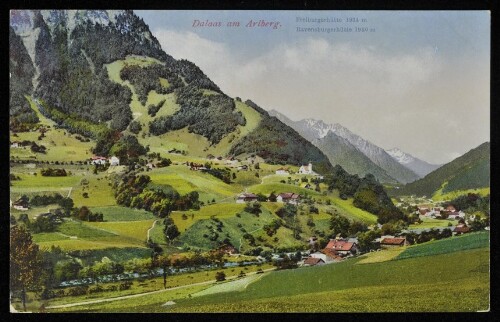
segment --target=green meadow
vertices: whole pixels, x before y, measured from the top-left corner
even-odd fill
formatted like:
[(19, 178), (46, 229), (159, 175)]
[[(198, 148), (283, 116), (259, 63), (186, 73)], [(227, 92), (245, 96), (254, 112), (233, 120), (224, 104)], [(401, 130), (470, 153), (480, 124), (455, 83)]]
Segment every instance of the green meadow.
[[(489, 275), (489, 247), (483, 243), (476, 249), (465, 249), (461, 246), (446, 248), (446, 253), (433, 255), (371, 262), (360, 265), (366, 257), (355, 258), (334, 264), (280, 271), (275, 271), (255, 277), (220, 284), (206, 285), (185, 289), (177, 295), (168, 291), (144, 296), (140, 299), (130, 299), (57, 310), (57, 311), (96, 312), (244, 312), (472, 312), (489, 309), (490, 280)], [(458, 238), (449, 239), (451, 244), (461, 243)], [(432, 243), (416, 245), (415, 248), (426, 247)], [(173, 301), (174, 305), (164, 306), (166, 301)]]

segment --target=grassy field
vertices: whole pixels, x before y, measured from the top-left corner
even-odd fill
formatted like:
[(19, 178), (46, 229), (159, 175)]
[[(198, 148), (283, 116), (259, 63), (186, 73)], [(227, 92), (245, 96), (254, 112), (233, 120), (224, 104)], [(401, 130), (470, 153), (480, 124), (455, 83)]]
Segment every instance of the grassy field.
[(96, 249), (135, 247), (145, 248), (146, 232), (152, 224), (154, 220), (147, 220), (131, 222), (104, 222), (100, 223), (92, 222), (82, 222), (74, 220), (68, 220), (59, 225), (56, 232), (49, 233), (32, 234), (34, 239), (42, 248), (50, 248), (52, 245), (61, 247), (61, 249), (69, 251), (73, 250)]
[(240, 291), (244, 291), (247, 287), (250, 284), (261, 278), (264, 275), (260, 275), (254, 274), (256, 275), (251, 275), (235, 281), (231, 281), (224, 283), (218, 284), (202, 291), (197, 293), (192, 294), (193, 297), (215, 294), (220, 293)]
[[(489, 271), (488, 266), (489, 248), (481, 248), (430, 256), (380, 262), (362, 265), (355, 265), (363, 259), (353, 259), (335, 264), (284, 271), (278, 271), (266, 274), (246, 287), (242, 292), (240, 287), (226, 292), (217, 292), (216, 286), (206, 291), (207, 295), (194, 297), (206, 287), (191, 289), (177, 295), (166, 292), (149, 295), (139, 299), (130, 299), (107, 303), (56, 310), (58, 312), (239, 312), (471, 312), (489, 309)], [(168, 300), (172, 300), (176, 303), (171, 306), (162, 306)], [(240, 271), (237, 267), (235, 274)]]
[(365, 254), (359, 257), (362, 259), (360, 260), (355, 264), (368, 264), (382, 262), (394, 259), (404, 251), (405, 251), (407, 247), (400, 247), (396, 248), (393, 248), (385, 250), (377, 251)]
[(128, 221), (122, 222), (91, 222), (86, 224), (90, 226), (103, 231), (118, 235), (125, 241), (125, 240), (132, 245), (144, 245), (147, 239), (147, 231), (152, 225), (154, 221), (153, 219), (149, 219), (151, 220), (135, 221), (132, 223)]
[(353, 200), (352, 199), (344, 200), (337, 198), (333, 198), (332, 202), (346, 212), (343, 215), (352, 219), (357, 220), (364, 222), (368, 224), (374, 224), (377, 220), (377, 216), (370, 213), (361, 209), (357, 208), (352, 204)]
[[(210, 219), (211, 216), (221, 219), (221, 218), (234, 217), (236, 213), (242, 212), (245, 207), (245, 204), (229, 203), (223, 203), (219, 204), (215, 204), (202, 207), (199, 211), (178, 211), (172, 212), (171, 217), (174, 221), (178, 228), (180, 232), (183, 232), (192, 225), (199, 220), (204, 219)], [(187, 215), (187, 219), (182, 219), (183, 214)]]
[(94, 207), (90, 210), (95, 213), (103, 213), (105, 222), (124, 221), (137, 221), (155, 219), (155, 216), (150, 212), (143, 210), (130, 208), (119, 206), (114, 206), (110, 207)]
[(447, 227), (450, 223), (455, 225), (457, 221), (449, 220), (444, 220), (429, 218), (423, 217), (422, 219), (421, 217), (422, 223), (418, 224), (411, 224), (408, 229), (427, 229), (439, 227)]
[(462, 195), (466, 195), (470, 193), (478, 194), (482, 196), (485, 196), (490, 194), (490, 188), (488, 187), (489, 188), (474, 189), (464, 190), (460, 190), (446, 193), (442, 194), (442, 189), (439, 189), (431, 198), (435, 201), (445, 201), (454, 199)]
[(192, 191), (198, 191), (200, 195), (200, 200), (206, 203), (214, 199), (218, 201), (229, 197), (228, 201), (234, 201), (233, 197), (239, 192), (241, 191), (241, 187), (233, 185), (229, 185), (209, 174), (190, 170), (186, 165), (174, 165), (160, 169), (147, 173), (154, 184), (163, 184), (172, 186), (182, 195)]
[[(248, 242), (241, 237), (246, 233), (257, 232), (251, 235), (259, 235), (263, 226), (268, 223), (278, 217), (264, 208), (258, 216), (241, 211), (239, 217), (235, 215), (238, 210), (235, 206), (240, 206), (242, 210), (245, 205), (237, 204), (233, 204), (235, 212), (230, 215), (217, 216), (222, 224), (220, 231), (216, 229), (217, 223), (210, 219), (200, 219), (196, 221), (186, 229), (182, 235), (178, 239), (178, 243), (181, 245), (205, 249), (213, 248), (218, 245), (214, 240), (210, 240), (210, 236), (217, 234), (220, 241), (226, 238), (238, 249), (241, 245), (248, 246)], [(244, 251), (245, 247), (241, 249)]]
[(29, 140), (45, 146), (47, 150), (46, 154), (35, 153), (31, 152), (29, 148), (10, 148), (10, 154), (11, 158), (27, 159), (34, 158), (45, 161), (84, 161), (92, 156), (90, 150), (94, 144), (93, 142), (82, 142), (76, 139), (75, 136), (62, 129), (54, 129), (55, 123), (41, 114), (31, 97), (27, 97), (28, 101), (33, 110), (36, 112), (40, 120), (40, 124), (50, 127), (41, 140), (37, 140), (40, 134), (38, 131), (32, 132), (21, 132), (16, 134), (16, 138), (11, 132), (10, 141), (18, 141)]
[[(153, 305), (161, 305), (170, 300), (181, 298), (189, 298), (190, 296), (210, 287), (215, 287), (229, 283), (220, 284), (215, 282), (215, 273), (218, 271), (223, 271), (227, 278), (237, 276), (242, 271), (248, 274), (254, 272), (258, 269), (267, 269), (271, 267), (268, 263), (261, 266), (252, 265), (244, 267), (224, 268), (211, 271), (192, 272), (176, 275), (167, 276), (167, 286), (170, 288), (181, 286), (186, 286), (186, 288), (177, 289), (161, 291), (163, 287), (163, 281), (162, 277), (150, 279), (146, 281), (133, 281), (133, 285), (131, 289), (122, 291), (107, 292), (103, 294), (78, 296), (79, 297), (68, 297), (51, 300), (49, 304), (54, 305), (66, 304), (90, 300), (105, 296), (107, 298), (128, 295), (137, 294), (145, 292), (158, 291), (162, 292), (147, 295), (137, 298), (126, 299), (113, 302), (87, 305), (68, 308), (54, 309), (49, 311), (56, 313), (69, 312), (124, 312), (123, 307), (130, 307), (132, 312), (143, 309), (144, 306)], [(204, 285), (194, 286), (189, 287), (188, 284), (210, 282)], [(262, 275), (251, 275), (246, 278), (258, 277)], [(118, 284), (116, 283), (109, 283), (108, 285)], [(237, 284), (241, 280), (236, 280)]]
[(424, 244), (411, 246), (409, 247), (403, 252), (397, 256), (397, 259), (412, 258), (412, 257), (429, 256), (446, 253), (454, 252), (471, 249), (489, 247), (490, 239), (490, 233), (487, 231), (482, 231), (444, 239), (429, 242)]

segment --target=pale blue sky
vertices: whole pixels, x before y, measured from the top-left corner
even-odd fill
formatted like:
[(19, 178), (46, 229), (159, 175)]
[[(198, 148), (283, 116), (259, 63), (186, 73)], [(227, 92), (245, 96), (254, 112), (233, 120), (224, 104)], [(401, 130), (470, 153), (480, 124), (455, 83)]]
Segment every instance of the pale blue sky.
[[(220, 11), (134, 11), (148, 24), (166, 52), (177, 59), (184, 58), (194, 62), (229, 95), (253, 100), (267, 110), (275, 109), (295, 120), (309, 117), (323, 120), (330, 123), (339, 123), (381, 147), (388, 149), (396, 146), (407, 152), (432, 163), (448, 162), (489, 139), (490, 13), (486, 11), (248, 11)], [(375, 32), (361, 33), (315, 33), (297, 32), (297, 27), (347, 27), (346, 17), (357, 17), (360, 21), (349, 26), (375, 28)], [(279, 29), (244, 27), (251, 20), (280, 21)], [(295, 18), (342, 18), (343, 23), (298, 23)], [(223, 22), (223, 27), (193, 27), (194, 19)], [(226, 28), (227, 21), (240, 21), (240, 28)]]

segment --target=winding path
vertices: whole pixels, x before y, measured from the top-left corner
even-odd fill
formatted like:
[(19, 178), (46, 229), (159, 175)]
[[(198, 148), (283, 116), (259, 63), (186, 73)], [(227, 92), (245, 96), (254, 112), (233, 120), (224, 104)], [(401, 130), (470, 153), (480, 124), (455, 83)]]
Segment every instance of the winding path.
[(150, 228), (148, 229), (147, 233), (147, 237), (146, 241), (149, 241), (150, 237), (150, 232), (155, 226), (155, 225), (158, 221), (159, 220), (155, 220)]

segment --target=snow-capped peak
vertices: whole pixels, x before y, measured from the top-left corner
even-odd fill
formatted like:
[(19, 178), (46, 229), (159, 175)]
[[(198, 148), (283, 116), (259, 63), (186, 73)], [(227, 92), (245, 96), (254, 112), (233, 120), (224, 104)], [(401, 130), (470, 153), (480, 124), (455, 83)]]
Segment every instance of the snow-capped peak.
[(400, 149), (396, 147), (389, 150), (386, 150), (387, 153), (401, 164), (407, 164), (415, 160), (416, 159), (412, 156), (400, 150)]

